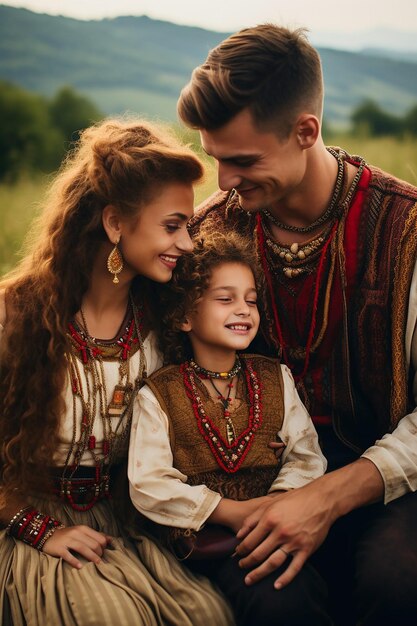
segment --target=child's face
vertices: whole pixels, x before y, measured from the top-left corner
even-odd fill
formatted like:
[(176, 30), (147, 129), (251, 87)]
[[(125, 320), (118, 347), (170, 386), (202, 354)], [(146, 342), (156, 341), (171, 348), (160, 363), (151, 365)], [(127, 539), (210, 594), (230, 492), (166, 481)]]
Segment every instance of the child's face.
[(259, 314), (256, 302), (257, 298), (255, 281), (251, 268), (235, 261), (217, 266), (213, 271), (208, 287), (201, 298), (196, 304), (195, 310), (187, 315), (187, 321), (183, 326), (183, 330), (188, 332), (196, 358), (201, 351), (214, 350), (236, 351), (246, 349), (255, 336), (259, 326)]

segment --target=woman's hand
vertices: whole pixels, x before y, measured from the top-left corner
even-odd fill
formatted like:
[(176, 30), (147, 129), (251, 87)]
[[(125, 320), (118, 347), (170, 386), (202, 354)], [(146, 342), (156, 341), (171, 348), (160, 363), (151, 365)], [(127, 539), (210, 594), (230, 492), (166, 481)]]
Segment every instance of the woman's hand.
[(87, 526), (83, 525), (68, 527), (57, 529), (49, 539), (45, 543), (43, 547), (43, 552), (51, 556), (61, 558), (75, 568), (80, 569), (83, 564), (72, 554), (75, 552), (83, 557), (87, 560), (99, 564), (105, 548), (112, 541), (110, 537)]

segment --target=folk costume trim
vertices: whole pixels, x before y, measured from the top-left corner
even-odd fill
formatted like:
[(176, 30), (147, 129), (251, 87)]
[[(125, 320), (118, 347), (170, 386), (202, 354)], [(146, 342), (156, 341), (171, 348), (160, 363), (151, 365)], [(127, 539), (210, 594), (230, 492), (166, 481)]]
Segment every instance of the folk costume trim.
[(417, 254), (417, 202), (411, 209), (405, 225), (403, 238), (398, 250), (394, 272), (394, 287), (393, 300), (399, 304), (393, 311), (392, 331), (393, 359), (392, 365), (393, 373), (391, 400), (391, 418), (394, 425), (405, 415), (408, 409), (407, 404), (407, 379), (405, 347), (403, 339), (406, 327), (408, 308), (408, 293), (410, 286), (410, 276), (412, 276)]
[[(90, 336), (86, 327), (82, 328), (74, 321), (69, 324), (70, 349), (67, 354), (73, 397), (73, 431), (72, 440), (56, 490), (60, 497), (67, 500), (74, 510), (83, 511), (91, 509), (98, 500), (109, 495), (110, 471), (123, 444), (129, 436), (134, 400), (142, 379), (145, 375), (146, 365), (142, 336), (142, 312), (130, 297), (127, 316), (123, 325), (123, 332), (113, 341), (102, 341)], [(113, 390), (109, 404), (105, 373), (103, 364), (104, 360), (119, 360), (119, 379)], [(90, 454), (94, 463), (94, 477), (87, 481), (78, 479), (76, 473), (86, 452)], [(130, 357), (139, 350), (140, 354), (139, 370), (134, 382), (130, 378)], [(104, 436), (100, 446), (96, 441), (93, 430), (96, 419), (101, 419)], [(83, 504), (75, 502), (79, 489), (91, 492), (91, 496)], [(77, 426), (79, 422), (79, 412), (76, 405), (81, 405), (81, 431), (77, 439)], [(83, 380), (81, 374), (81, 367), (84, 372), (86, 392), (83, 391)]]
[[(262, 425), (262, 387), (254, 368), (251, 360), (245, 359), (242, 364), (242, 368), (249, 398), (249, 412), (248, 425), (234, 440), (229, 442), (225, 441), (218, 429), (207, 414), (198, 388), (195, 370), (187, 361), (180, 366), (180, 371), (183, 376), (183, 381), (186, 394), (191, 403), (199, 431), (208, 445), (218, 465), (227, 473), (235, 473), (239, 469), (252, 446), (256, 430)], [(225, 415), (225, 419), (230, 419), (230, 415)]]

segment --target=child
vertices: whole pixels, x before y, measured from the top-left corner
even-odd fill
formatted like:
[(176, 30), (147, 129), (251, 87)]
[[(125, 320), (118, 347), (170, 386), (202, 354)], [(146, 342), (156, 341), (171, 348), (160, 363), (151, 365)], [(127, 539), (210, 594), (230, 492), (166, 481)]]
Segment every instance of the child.
[[(174, 363), (154, 373), (139, 393), (140, 410), (138, 419), (132, 427), (129, 461), (129, 474), (131, 497), (137, 510), (156, 524), (177, 529), (171, 536), (183, 532), (184, 536), (197, 533), (207, 524), (221, 525), (236, 533), (241, 527), (244, 519), (269, 498), (282, 491), (299, 487), (324, 474), (326, 461), (320, 451), (316, 433), (309, 417), (297, 394), (290, 371), (276, 360), (260, 356), (241, 354), (255, 337), (259, 324), (256, 283), (258, 269), (253, 253), (238, 235), (212, 234), (197, 244), (194, 253), (182, 258), (178, 265), (165, 310), (163, 341), (166, 360)], [(243, 572), (236, 561), (226, 556), (216, 561), (186, 560), (191, 569), (204, 573), (216, 582), (232, 603), (238, 624), (277, 624), (274, 603), (277, 592), (270, 577), (253, 587), (245, 586)], [(297, 587), (316, 573), (307, 566), (293, 584), (293, 602), (297, 602)], [(274, 450), (277, 439), (285, 444), (280, 472)], [(283, 562), (290, 555), (282, 545)]]

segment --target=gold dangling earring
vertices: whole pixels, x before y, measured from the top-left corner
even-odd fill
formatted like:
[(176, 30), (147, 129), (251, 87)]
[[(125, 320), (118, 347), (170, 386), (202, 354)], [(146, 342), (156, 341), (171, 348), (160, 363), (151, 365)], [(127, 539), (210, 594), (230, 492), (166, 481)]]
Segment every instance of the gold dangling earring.
[(114, 275), (112, 283), (116, 284), (120, 282), (117, 276), (122, 270), (124, 265), (123, 262), (123, 258), (118, 246), (120, 240), (120, 236), (113, 249), (110, 253), (107, 260), (107, 268), (110, 273)]

